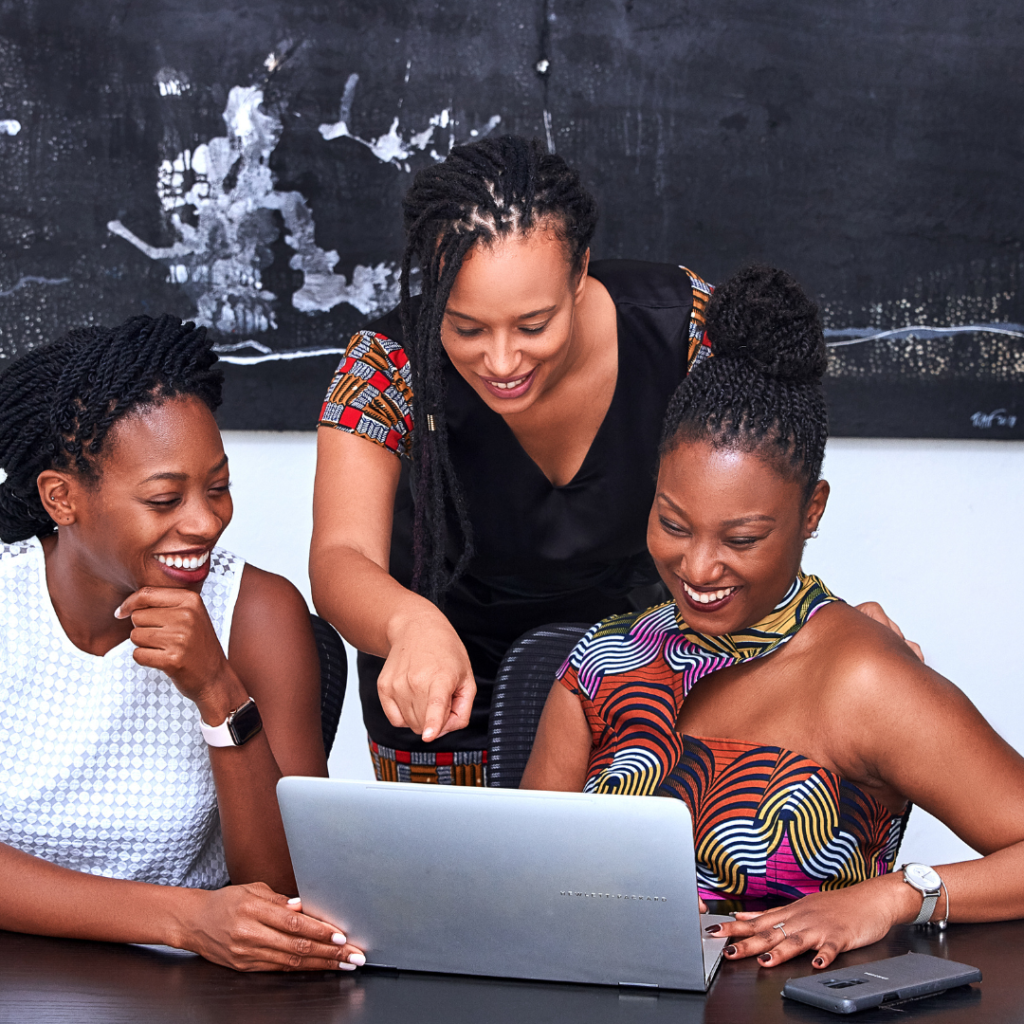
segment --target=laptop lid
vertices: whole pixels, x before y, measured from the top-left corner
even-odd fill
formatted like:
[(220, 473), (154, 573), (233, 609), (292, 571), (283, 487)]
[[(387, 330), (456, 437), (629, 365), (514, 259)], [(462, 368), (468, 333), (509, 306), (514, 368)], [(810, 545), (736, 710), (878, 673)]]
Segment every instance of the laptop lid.
[(278, 797), (304, 911), (335, 923), (366, 953), (368, 964), (401, 969), (544, 980), (706, 990), (726, 941), (703, 939), (698, 905), (691, 821), (686, 806), (679, 800), (289, 777), (278, 782)]

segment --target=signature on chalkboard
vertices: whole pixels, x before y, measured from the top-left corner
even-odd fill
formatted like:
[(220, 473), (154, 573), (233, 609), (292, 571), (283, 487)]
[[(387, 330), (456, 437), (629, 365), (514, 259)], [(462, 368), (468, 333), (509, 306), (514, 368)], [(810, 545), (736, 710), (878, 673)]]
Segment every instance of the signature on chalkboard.
[(1014, 427), (1017, 422), (1017, 416), (1007, 412), (1006, 408), (1000, 408), (989, 413), (975, 412), (971, 417), (971, 426), (982, 429), (989, 429), (993, 427)]

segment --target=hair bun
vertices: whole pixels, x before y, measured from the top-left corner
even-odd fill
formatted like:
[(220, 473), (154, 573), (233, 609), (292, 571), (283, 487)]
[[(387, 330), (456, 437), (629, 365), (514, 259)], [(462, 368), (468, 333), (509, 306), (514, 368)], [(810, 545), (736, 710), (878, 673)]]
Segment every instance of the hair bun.
[(797, 383), (817, 384), (825, 373), (827, 362), (821, 319), (817, 305), (809, 298), (794, 278), (784, 271), (764, 265), (753, 265), (739, 272), (715, 290), (707, 308), (706, 321), (707, 334), (715, 358), (744, 360), (766, 376)]

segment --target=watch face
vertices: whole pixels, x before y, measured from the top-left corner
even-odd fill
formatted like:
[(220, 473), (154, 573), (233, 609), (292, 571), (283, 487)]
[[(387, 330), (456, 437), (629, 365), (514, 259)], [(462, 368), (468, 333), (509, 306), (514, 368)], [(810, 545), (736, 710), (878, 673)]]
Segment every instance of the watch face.
[(262, 719), (254, 701), (250, 700), (233, 714), (228, 721), (228, 727), (234, 739), (235, 745), (242, 745), (262, 730)]
[(904, 865), (905, 878), (914, 887), (922, 891), (931, 891), (940, 889), (941, 881), (939, 875), (932, 867), (923, 864), (912, 863)]

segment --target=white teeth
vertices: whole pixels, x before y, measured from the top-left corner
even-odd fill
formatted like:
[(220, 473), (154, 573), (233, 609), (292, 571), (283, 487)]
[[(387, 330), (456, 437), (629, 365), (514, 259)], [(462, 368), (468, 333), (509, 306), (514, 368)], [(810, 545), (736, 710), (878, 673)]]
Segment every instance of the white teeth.
[(730, 587), (711, 592), (698, 592), (683, 582), (683, 587), (687, 595), (695, 602), (701, 604), (710, 604), (721, 600), (735, 591), (738, 587)]
[(207, 562), (209, 555), (209, 550), (200, 556), (183, 557), (179, 555), (164, 555), (158, 554), (155, 556), (158, 561), (167, 566), (189, 570), (196, 570)]
[(513, 389), (521, 385), (525, 381), (526, 377), (510, 382), (502, 383), (491, 381), (492, 385), (498, 389), (507, 390)]

